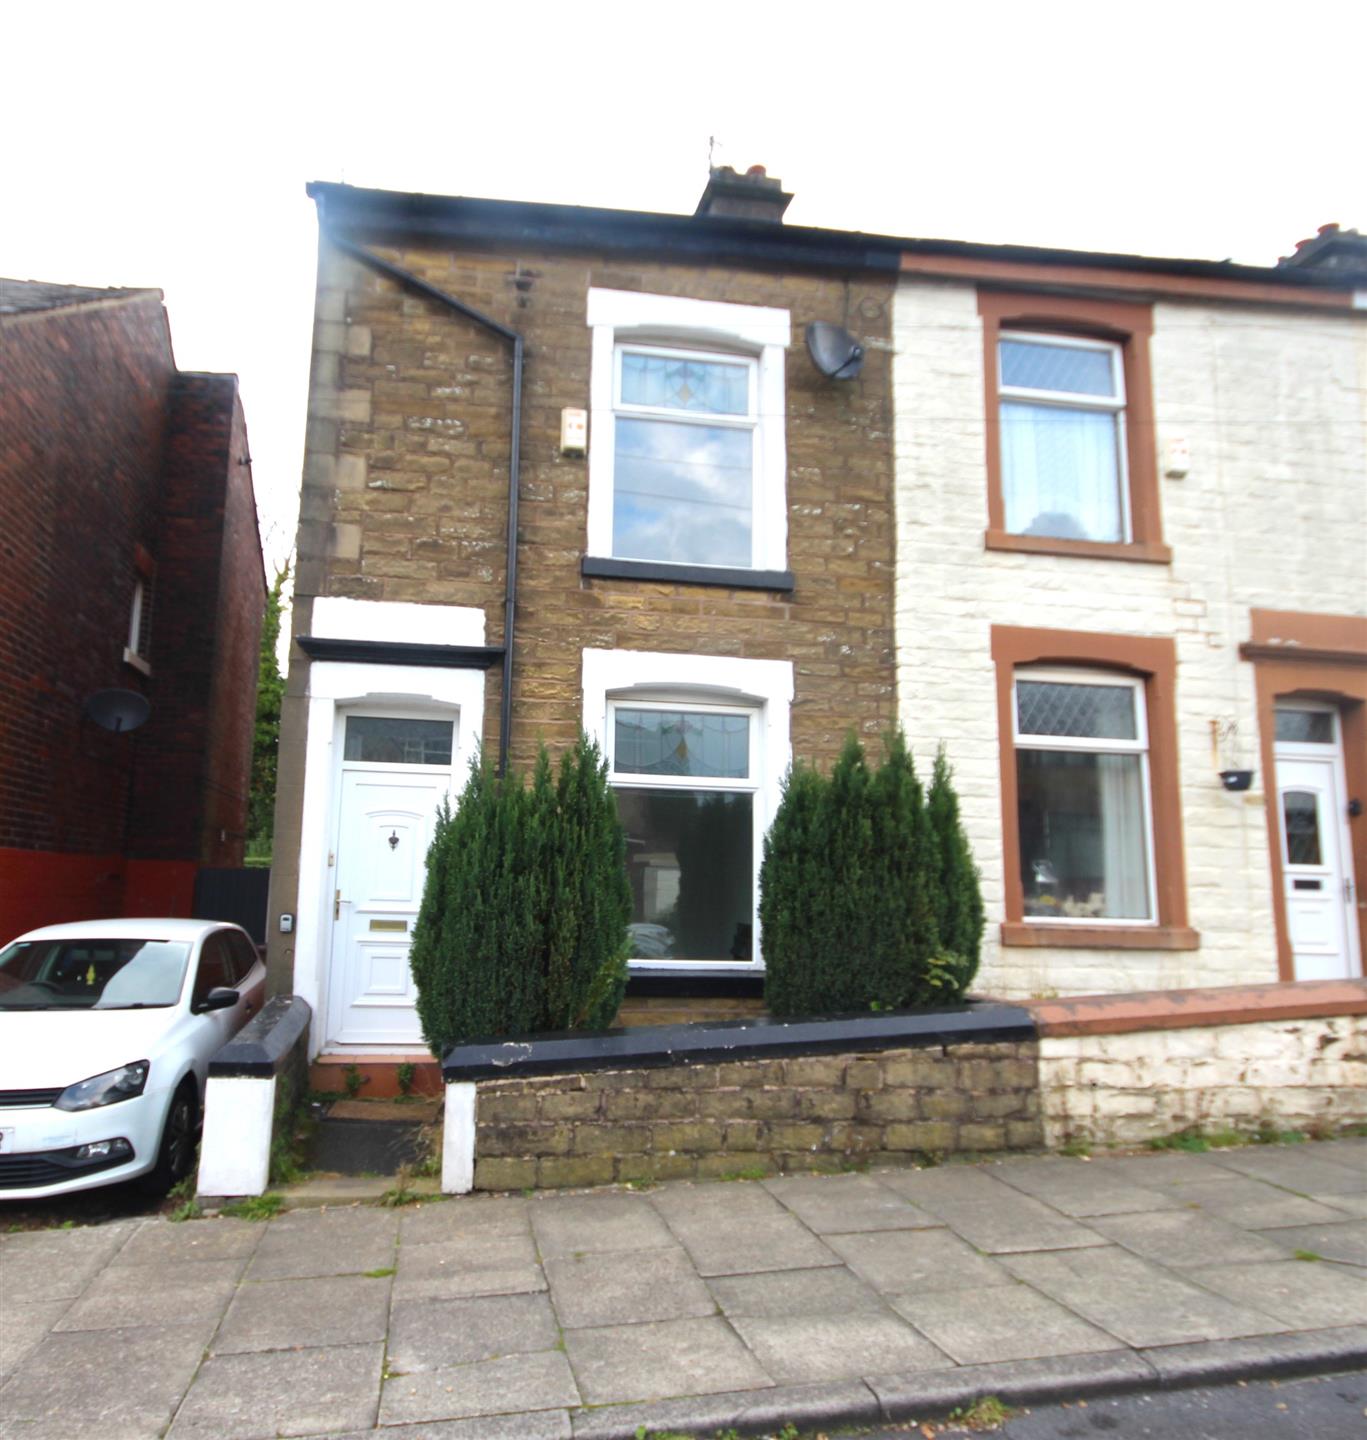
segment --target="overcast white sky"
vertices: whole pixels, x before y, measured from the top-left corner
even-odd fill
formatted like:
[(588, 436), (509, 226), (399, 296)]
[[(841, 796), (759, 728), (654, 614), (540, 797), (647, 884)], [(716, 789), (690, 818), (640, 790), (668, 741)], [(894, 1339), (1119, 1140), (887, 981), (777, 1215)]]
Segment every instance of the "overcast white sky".
[(795, 195), (789, 222), (897, 234), (1271, 262), (1328, 220), (1367, 228), (1367, 2), (1348, 0), (1302, 5), (1184, 0), (946, 4), (671, 3), (365, 3), (31, 3), (5, 6), (0, 31), (0, 127), (5, 153), (0, 208), (0, 276), (164, 289), (180, 366), (240, 374), (269, 561), (291, 549), (302, 449), (317, 229), (305, 181), (690, 213), (706, 179), (709, 135), (719, 137), (718, 164), (765, 164)]

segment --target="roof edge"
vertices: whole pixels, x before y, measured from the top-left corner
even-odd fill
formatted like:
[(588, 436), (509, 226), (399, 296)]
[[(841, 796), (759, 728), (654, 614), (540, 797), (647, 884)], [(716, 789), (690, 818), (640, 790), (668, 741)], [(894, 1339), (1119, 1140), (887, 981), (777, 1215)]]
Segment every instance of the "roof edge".
[(876, 234), (760, 221), (372, 189), (316, 180), (305, 191), (317, 205), (322, 226), (368, 227), (412, 237), (541, 243), (562, 248), (607, 248), (617, 250), (661, 250), (719, 258), (739, 255), (771, 263), (891, 272), (902, 269), (902, 255), (1036, 267), (1041, 266), (1141, 274), (1268, 285), (1286, 289), (1354, 291), (1353, 276), (1310, 268), (1245, 265), (1236, 262)]

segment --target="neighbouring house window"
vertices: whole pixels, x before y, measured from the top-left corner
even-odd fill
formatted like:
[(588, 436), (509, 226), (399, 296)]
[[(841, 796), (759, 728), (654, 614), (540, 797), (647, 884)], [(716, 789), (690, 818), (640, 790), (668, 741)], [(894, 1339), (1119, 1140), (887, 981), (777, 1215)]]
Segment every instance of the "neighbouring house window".
[(998, 342), (1002, 487), (1008, 533), (1121, 543), (1129, 538), (1124, 433), (1124, 387), (1119, 345), (1070, 337), (1008, 332)]
[(670, 296), (590, 289), (587, 320), (593, 332), (587, 554), (592, 557), (644, 566), (710, 567), (732, 571), (781, 572), (786, 564), (786, 482), (784, 357), (791, 330), (787, 311)]
[(123, 654), (124, 661), (145, 673), (149, 672), (150, 627), (152, 606), (152, 583), (150, 578), (139, 576), (135, 581), (130, 605), (128, 634)]
[(987, 419), (988, 548), (1146, 561), (1169, 561), (1171, 551), (1162, 543), (1148, 346), (1152, 326), (1151, 307), (1132, 303), (981, 292), (978, 307), (983, 320)]
[(1177, 750), (1175, 644), (1170, 637), (1127, 636), (994, 625), (991, 631), (1001, 745), (1001, 815), (1004, 874), (1001, 937), (1004, 945), (1152, 949), (1194, 949), (1200, 936), (1188, 925)]
[(718, 966), (761, 967), (762, 938), (757, 929), (758, 876), (763, 837), (776, 812), (791, 754), (789, 725), (794, 673), (792, 662), (674, 653), (585, 649), (583, 655), (584, 729), (602, 748), (626, 836), (626, 862), (632, 897), (631, 960), (633, 970), (714, 972)]
[(1020, 864), (1025, 918), (1067, 922), (1150, 922), (1154, 916), (1148, 793), (1147, 731), (1142, 683), (1131, 679), (1022, 670), (1015, 680), (1015, 735)]
[(627, 841), (627, 867), (633, 899), (631, 930), (634, 958), (704, 962), (750, 962), (753, 957), (756, 855), (761, 831), (757, 829), (756, 710), (685, 704), (614, 701), (609, 704), (610, 772)]

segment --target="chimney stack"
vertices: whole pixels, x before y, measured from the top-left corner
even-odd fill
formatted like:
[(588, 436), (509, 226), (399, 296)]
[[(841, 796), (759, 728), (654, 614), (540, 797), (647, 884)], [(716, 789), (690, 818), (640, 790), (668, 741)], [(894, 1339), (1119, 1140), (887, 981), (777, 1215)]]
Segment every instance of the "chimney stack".
[(783, 215), (793, 196), (784, 192), (778, 179), (768, 177), (762, 165), (751, 166), (742, 176), (729, 166), (711, 167), (708, 182), (695, 212), (695, 217), (712, 218), (737, 218), (782, 223)]

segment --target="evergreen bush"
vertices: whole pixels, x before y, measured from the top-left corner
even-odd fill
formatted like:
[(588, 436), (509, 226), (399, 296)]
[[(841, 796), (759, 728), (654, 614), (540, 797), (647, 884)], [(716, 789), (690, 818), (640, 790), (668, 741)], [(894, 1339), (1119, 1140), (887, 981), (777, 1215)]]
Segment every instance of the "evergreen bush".
[(515, 772), (499, 779), (477, 761), (456, 808), (441, 809), (428, 857), (426, 887), (414, 930), (410, 961), (418, 994), (417, 1008), (425, 1039), (436, 1056), (463, 1039), (610, 1024), (625, 992), (631, 898), (625, 871), (625, 841), (601, 753), (583, 736), (554, 769), (543, 745), (529, 785)]
[[(883, 764), (871, 772), (861, 744), (851, 735), (828, 779), (802, 764), (794, 767), (785, 781), (782, 801), (763, 848), (760, 913), (766, 968), (766, 1005), (777, 1016), (887, 1009), (960, 1000), (976, 968), (982, 918), (976, 875), (958, 817), (947, 764), (937, 760), (936, 785), (928, 802), (901, 731), (887, 739)], [(953, 899), (943, 892), (952, 879)]]
[(942, 744), (937, 751), (928, 801), (928, 812), (936, 855), (933, 892), (941, 953), (954, 974), (954, 982), (960, 994), (966, 992), (978, 970), (984, 918), (978, 871), (959, 817), (958, 798), (952, 783), (952, 773)]

